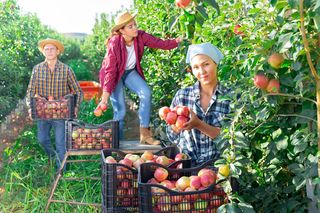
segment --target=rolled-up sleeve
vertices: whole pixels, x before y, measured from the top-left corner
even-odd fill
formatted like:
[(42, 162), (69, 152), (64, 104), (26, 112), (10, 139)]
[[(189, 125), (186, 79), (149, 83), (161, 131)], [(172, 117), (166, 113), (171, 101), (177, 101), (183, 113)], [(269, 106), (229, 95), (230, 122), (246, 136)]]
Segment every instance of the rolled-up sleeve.
[(142, 38), (145, 46), (147, 46), (151, 48), (156, 48), (165, 50), (169, 50), (177, 47), (178, 45), (178, 44), (175, 39), (165, 40), (163, 40), (147, 33), (143, 31), (142, 32)]

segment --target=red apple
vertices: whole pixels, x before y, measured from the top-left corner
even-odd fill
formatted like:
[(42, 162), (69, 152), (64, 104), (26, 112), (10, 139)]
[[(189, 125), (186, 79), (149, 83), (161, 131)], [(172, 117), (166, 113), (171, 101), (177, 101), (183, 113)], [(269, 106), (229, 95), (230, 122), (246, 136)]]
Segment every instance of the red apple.
[(173, 189), (175, 188), (175, 184), (169, 180), (165, 180), (160, 183), (160, 184), (166, 187), (166, 188)]
[(188, 118), (189, 116), (189, 112), (190, 114), (189, 109), (187, 106), (178, 106), (176, 110), (176, 113), (179, 117), (179, 115), (184, 116)]
[(170, 111), (167, 115), (165, 121), (166, 119), (167, 124), (171, 125), (176, 123), (177, 115), (174, 111)]
[(183, 176), (179, 178), (176, 183), (176, 188), (183, 191), (184, 190), (190, 186), (190, 178), (185, 176)]
[(184, 116), (178, 116), (176, 120), (175, 126), (176, 126), (178, 130), (182, 129), (184, 126), (184, 125), (188, 120), (188, 118)]
[(103, 111), (102, 110), (100, 107), (98, 107), (94, 110), (94, 114), (96, 117), (100, 117), (101, 116)]
[(190, 176), (190, 187), (197, 190), (198, 189), (201, 187), (201, 177), (197, 176)]
[(191, 0), (175, 0), (175, 5), (180, 8), (184, 8), (188, 6), (190, 4)]
[(166, 178), (167, 180), (168, 175), (168, 171), (165, 169), (160, 167), (156, 169), (154, 175), (155, 179), (159, 182), (161, 182), (165, 180)]
[(140, 165), (143, 163), (145, 163), (145, 160), (141, 158), (137, 159), (133, 164), (133, 167), (137, 169), (139, 169)]
[(205, 187), (211, 186), (210, 185), (215, 183), (216, 179), (215, 176), (211, 175), (213, 174), (207, 173), (205, 173), (200, 176), (201, 180), (201, 185)]
[(239, 24), (235, 26), (234, 27), (234, 33), (238, 35), (243, 36), (245, 35), (243, 31), (240, 31), (241, 25)]
[(268, 61), (268, 62), (270, 65), (272, 67), (276, 69), (280, 68), (281, 64), (283, 63), (284, 59), (282, 55), (278, 53), (273, 53), (273, 54), (269, 56)]
[(150, 151), (146, 150), (141, 156), (141, 158), (143, 158), (145, 160), (152, 160), (153, 158), (153, 153)]
[(160, 156), (156, 159), (156, 163), (166, 166), (168, 166), (170, 163), (169, 159), (165, 156)]
[(102, 104), (101, 103), (100, 108), (102, 111), (106, 111), (107, 109), (107, 105), (106, 104)]
[(163, 120), (165, 120), (168, 113), (171, 111), (169, 107), (165, 106), (159, 109), (159, 117)]
[(266, 89), (268, 85), (269, 80), (264, 74), (260, 73), (261, 74), (257, 74), (254, 78), (254, 85), (258, 88), (262, 89)]
[(112, 156), (108, 156), (107, 158), (106, 156), (105, 163), (117, 163), (117, 162)]
[(266, 89), (268, 93), (279, 93), (280, 91), (280, 82), (276, 79), (271, 79), (268, 84), (268, 85)]
[(188, 159), (188, 156), (184, 153), (180, 153), (176, 154), (176, 155), (174, 159), (176, 161), (184, 160)]

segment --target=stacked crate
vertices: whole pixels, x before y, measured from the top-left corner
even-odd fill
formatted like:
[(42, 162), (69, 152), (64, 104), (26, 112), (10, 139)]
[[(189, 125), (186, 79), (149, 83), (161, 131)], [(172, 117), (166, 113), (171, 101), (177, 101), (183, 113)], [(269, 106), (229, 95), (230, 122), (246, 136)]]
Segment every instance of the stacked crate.
[[(191, 166), (191, 162), (188, 156), (184, 159), (176, 161), (173, 160), (180, 152), (177, 147), (166, 147), (155, 153), (152, 153), (154, 159), (144, 160), (140, 159), (145, 159), (142, 152), (139, 155), (135, 154), (127, 154), (119, 150), (113, 149), (106, 149), (101, 151), (102, 157), (102, 207), (104, 212), (139, 212), (138, 183), (138, 170), (139, 166), (144, 164), (147, 162), (155, 162), (162, 163), (165, 161), (165, 167), (172, 168), (187, 168)], [(130, 160), (133, 165), (126, 163), (126, 158)], [(172, 159), (168, 161), (167, 159)]]

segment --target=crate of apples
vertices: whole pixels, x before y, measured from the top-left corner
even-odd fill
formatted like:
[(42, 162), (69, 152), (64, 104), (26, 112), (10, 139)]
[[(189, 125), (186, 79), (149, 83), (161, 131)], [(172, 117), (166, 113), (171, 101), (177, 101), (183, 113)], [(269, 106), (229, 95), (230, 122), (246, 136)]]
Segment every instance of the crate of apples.
[(102, 150), (102, 191), (103, 207), (107, 211), (128, 212), (134, 212), (139, 210), (138, 193), (138, 184), (137, 180), (138, 172), (138, 168), (145, 163), (156, 163), (165, 167), (172, 168), (187, 168), (191, 166), (190, 158), (187, 154), (180, 153), (178, 147), (167, 147), (155, 153), (149, 151), (145, 151), (141, 154), (128, 154), (116, 149), (110, 149)]
[(221, 186), (216, 183), (217, 177), (216, 169), (212, 165), (212, 160), (211, 162), (197, 167), (178, 169), (167, 168), (156, 164), (145, 164), (141, 165), (138, 177), (138, 183), (141, 206), (141, 212), (191, 212), (217, 212), (217, 208), (227, 202), (226, 195)]
[(181, 130), (186, 122), (189, 120), (190, 111), (188, 107), (186, 106), (176, 106), (173, 108), (167, 107), (169, 106), (164, 106), (159, 109), (159, 113), (160, 119), (165, 121), (167, 125), (173, 125), (175, 126), (177, 130)]
[(86, 124), (82, 122), (74, 120), (70, 120), (66, 122), (66, 130), (67, 150), (98, 150), (110, 148), (119, 148), (119, 143), (117, 133), (116, 121), (111, 120), (101, 124), (96, 125)]
[(74, 112), (75, 104), (74, 95), (67, 95), (59, 99), (55, 99), (52, 95), (46, 98), (38, 96), (40, 95), (35, 95), (35, 97), (31, 98), (31, 109), (32, 119), (35, 120), (40, 120), (62, 119), (69, 119), (74, 118)]

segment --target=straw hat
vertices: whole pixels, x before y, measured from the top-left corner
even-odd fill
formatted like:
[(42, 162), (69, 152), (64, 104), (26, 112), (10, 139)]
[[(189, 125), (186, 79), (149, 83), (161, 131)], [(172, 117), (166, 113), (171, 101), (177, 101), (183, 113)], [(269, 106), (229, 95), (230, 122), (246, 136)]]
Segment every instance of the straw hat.
[(128, 23), (133, 20), (136, 16), (138, 14), (134, 14), (132, 15), (128, 12), (124, 12), (122, 13), (121, 13), (117, 16), (115, 20), (115, 24), (111, 30), (111, 32), (113, 32), (117, 31), (123, 27)]
[(38, 47), (41, 52), (43, 52), (44, 46), (48, 44), (51, 44), (57, 47), (57, 48), (60, 52), (60, 55), (64, 50), (64, 45), (59, 41), (55, 39), (48, 38), (40, 41), (39, 40)]

